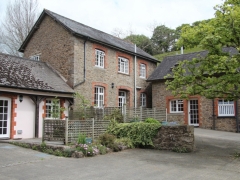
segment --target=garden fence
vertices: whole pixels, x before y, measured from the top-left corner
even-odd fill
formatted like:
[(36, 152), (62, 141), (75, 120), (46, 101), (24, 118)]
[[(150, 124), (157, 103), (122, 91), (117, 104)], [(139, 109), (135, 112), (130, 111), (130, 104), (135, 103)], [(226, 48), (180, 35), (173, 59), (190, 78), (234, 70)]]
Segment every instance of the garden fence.
[(163, 121), (167, 120), (166, 110), (161, 108), (145, 108), (141, 107), (135, 108), (129, 108), (125, 105), (122, 107), (110, 107), (94, 108), (92, 107), (86, 108), (81, 111), (70, 111), (69, 114), (69, 120), (83, 119), (88, 118), (93, 118), (97, 121), (98, 120), (102, 120), (107, 116), (113, 113), (114, 112), (119, 111), (123, 116), (123, 122), (142, 121), (143, 121), (147, 118), (153, 118), (159, 121)]
[(76, 142), (78, 137), (80, 133), (86, 135), (86, 137), (90, 137), (93, 140), (105, 132), (107, 128), (110, 121), (108, 120), (101, 120), (95, 121), (94, 118), (86, 120), (68, 120), (66, 117), (66, 120), (60, 120), (44, 119), (43, 122), (43, 133), (42, 140), (53, 141), (64, 141), (66, 144), (70, 142)]

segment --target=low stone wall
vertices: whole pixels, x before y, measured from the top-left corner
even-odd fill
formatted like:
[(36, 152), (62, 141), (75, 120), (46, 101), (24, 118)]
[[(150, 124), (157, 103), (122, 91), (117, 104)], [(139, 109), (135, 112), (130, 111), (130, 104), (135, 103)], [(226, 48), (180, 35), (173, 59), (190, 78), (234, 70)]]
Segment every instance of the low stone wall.
[(178, 152), (190, 152), (194, 150), (194, 126), (182, 125), (176, 125), (174, 126), (162, 126), (158, 132), (156, 136), (153, 140), (153, 143), (155, 147), (155, 149), (168, 150), (170, 150)]

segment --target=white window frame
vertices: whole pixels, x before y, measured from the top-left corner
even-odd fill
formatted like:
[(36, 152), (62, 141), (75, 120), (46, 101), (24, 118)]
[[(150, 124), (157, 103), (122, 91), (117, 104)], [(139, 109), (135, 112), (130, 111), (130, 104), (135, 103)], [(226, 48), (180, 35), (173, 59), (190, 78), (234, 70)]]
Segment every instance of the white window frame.
[(224, 100), (225, 99), (222, 99), (218, 100), (218, 116), (221, 117), (228, 117), (235, 116), (235, 110), (234, 101)]
[(129, 74), (129, 60), (125, 58), (121, 57), (118, 57), (118, 72), (124, 73), (125, 74)]
[(30, 58), (31, 60), (40, 61), (40, 55), (32, 55), (34, 56), (30, 56)]
[(141, 62), (140, 67), (140, 77), (142, 78), (146, 78), (146, 64), (142, 64)]
[[(49, 119), (53, 119), (54, 117), (53, 118), (51, 112), (54, 111), (53, 108), (53, 103), (52, 105), (53, 100), (51, 99), (46, 99), (46, 118)], [(60, 108), (60, 100), (58, 99), (59, 104), (58, 102), (59, 109), (58, 107), (59, 110)], [(59, 113), (59, 117), (57, 118), (60, 118), (60, 111)]]
[(103, 51), (96, 49), (95, 50), (95, 66), (97, 67), (104, 68), (105, 54)]
[(146, 93), (141, 93), (140, 96), (140, 103), (142, 107), (146, 107), (146, 102), (147, 96), (146, 98)]
[(95, 86), (94, 93), (94, 103), (95, 107), (100, 108), (102, 108), (104, 105), (104, 87), (99, 86)]
[[(170, 113), (183, 113), (184, 109), (184, 107), (183, 100), (178, 100), (180, 99), (176, 100), (171, 100), (170, 103)], [(173, 107), (174, 106), (176, 107)]]

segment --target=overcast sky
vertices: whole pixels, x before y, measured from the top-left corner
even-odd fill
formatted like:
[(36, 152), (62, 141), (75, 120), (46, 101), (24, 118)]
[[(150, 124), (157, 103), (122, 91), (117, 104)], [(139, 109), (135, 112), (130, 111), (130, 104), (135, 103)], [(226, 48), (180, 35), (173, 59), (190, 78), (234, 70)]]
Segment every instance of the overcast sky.
[[(192, 23), (199, 20), (209, 19), (214, 17), (214, 11), (213, 7), (218, 4), (222, 4), (224, 0), (39, 0), (39, 8), (41, 12), (45, 8), (59, 14), (84, 24), (105, 32), (111, 34), (116, 27), (126, 31), (132, 30), (136, 34), (143, 34), (151, 38), (152, 33), (149, 28), (154, 24), (164, 25), (170, 28), (175, 28), (184, 23)], [(9, 0), (0, 0), (0, 19), (4, 18), (4, 11)]]

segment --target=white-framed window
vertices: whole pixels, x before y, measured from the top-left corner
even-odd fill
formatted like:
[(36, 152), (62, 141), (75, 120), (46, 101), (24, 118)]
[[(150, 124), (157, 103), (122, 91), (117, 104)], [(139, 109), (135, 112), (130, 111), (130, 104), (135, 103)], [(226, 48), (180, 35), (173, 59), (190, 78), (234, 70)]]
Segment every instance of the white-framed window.
[(96, 86), (95, 88), (94, 101), (94, 105), (97, 107), (103, 107), (104, 105), (104, 88), (99, 86)]
[(40, 55), (32, 55), (34, 56), (30, 56), (30, 58), (31, 60), (40, 61)]
[(118, 57), (118, 72), (125, 73), (125, 74), (129, 74), (129, 63), (128, 59), (122, 57)]
[(58, 99), (57, 104), (54, 104), (52, 99), (47, 99), (46, 102), (46, 118), (54, 118), (54, 116), (59, 116), (56, 118), (60, 118), (60, 102)]
[(104, 61), (105, 53), (103, 51), (95, 49), (95, 66), (99, 67), (104, 68)]
[(218, 100), (218, 116), (235, 116), (235, 114), (234, 101), (225, 100), (221, 99), (222, 100)]
[(145, 93), (141, 93), (140, 96), (140, 103), (142, 107), (146, 107), (146, 94)]
[(179, 113), (183, 112), (183, 100), (171, 100), (170, 103), (170, 112), (173, 113)]
[(146, 65), (144, 64), (140, 64), (140, 77), (142, 78), (146, 78)]
[(118, 95), (120, 96), (118, 96), (119, 100), (119, 107), (123, 107), (124, 104), (126, 104), (127, 94), (127, 92), (125, 91), (119, 91)]

